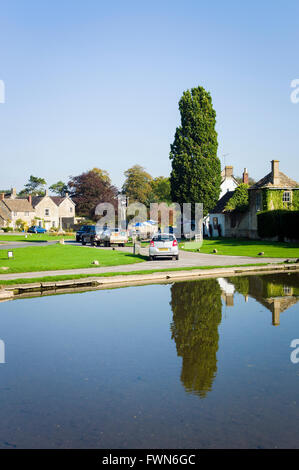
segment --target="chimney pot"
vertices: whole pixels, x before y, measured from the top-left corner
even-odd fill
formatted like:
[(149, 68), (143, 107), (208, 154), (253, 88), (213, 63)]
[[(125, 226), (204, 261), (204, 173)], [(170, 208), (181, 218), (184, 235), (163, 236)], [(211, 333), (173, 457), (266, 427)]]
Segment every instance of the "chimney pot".
[(11, 191), (11, 199), (15, 199), (17, 195), (16, 190), (16, 188), (12, 188)]
[(29, 194), (28, 199), (29, 203), (32, 204), (32, 196), (30, 195)]

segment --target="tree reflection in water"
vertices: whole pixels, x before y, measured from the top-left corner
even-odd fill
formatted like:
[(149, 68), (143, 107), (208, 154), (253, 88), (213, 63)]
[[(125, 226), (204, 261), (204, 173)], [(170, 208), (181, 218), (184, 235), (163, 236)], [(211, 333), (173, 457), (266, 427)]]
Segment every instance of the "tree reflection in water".
[(173, 284), (171, 288), (171, 304), (173, 315), (173, 321), (171, 325), (172, 338), (175, 342), (178, 356), (182, 357), (182, 363), (181, 380), (187, 392), (196, 394), (203, 398), (211, 391), (213, 382), (217, 372), (217, 359), (216, 355), (219, 341), (218, 326), (221, 321), (221, 313), (222, 309), (221, 298), (221, 290), (216, 278), (207, 280), (177, 283)]

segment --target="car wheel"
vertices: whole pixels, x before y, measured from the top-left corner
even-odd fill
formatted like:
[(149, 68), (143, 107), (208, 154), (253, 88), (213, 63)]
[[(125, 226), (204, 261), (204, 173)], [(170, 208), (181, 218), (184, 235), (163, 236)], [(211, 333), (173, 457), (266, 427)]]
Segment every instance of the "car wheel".
[(179, 260), (179, 255), (176, 255), (176, 260)]
[(153, 256), (149, 256), (149, 261), (153, 261), (154, 259), (154, 257)]
[(86, 245), (86, 243), (85, 239), (82, 238), (82, 245)]
[(176, 256), (172, 256), (172, 260), (174, 261), (178, 258)]

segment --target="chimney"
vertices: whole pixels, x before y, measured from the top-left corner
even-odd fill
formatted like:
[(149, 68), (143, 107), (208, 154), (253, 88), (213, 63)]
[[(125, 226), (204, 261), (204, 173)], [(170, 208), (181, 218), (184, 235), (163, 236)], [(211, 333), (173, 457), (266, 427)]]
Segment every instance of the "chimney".
[(11, 199), (15, 199), (17, 195), (16, 190), (16, 188), (12, 188), (11, 191)]
[(0, 196), (0, 200), (2, 200), (3, 201), (5, 197), (5, 193), (1, 193)]
[(243, 177), (243, 183), (245, 184), (249, 184), (249, 176), (247, 168), (244, 168)]
[(225, 166), (225, 178), (228, 178), (233, 176), (233, 166)]
[(272, 160), (271, 164), (272, 166), (272, 184), (275, 186), (279, 186), (280, 184), (280, 178), (279, 165), (279, 161), (277, 160)]
[(69, 197), (69, 193), (67, 191), (65, 194), (66, 199), (67, 198)]
[(32, 196), (30, 195), (29, 194), (28, 199), (29, 202), (32, 206)]
[(45, 196), (49, 196), (49, 192), (47, 188), (45, 191)]

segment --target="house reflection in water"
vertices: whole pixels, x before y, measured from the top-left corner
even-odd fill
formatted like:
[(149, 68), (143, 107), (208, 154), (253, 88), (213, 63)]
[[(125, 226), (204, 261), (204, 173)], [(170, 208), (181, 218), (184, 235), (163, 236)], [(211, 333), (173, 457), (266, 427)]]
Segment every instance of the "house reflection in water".
[(280, 325), (280, 314), (284, 312), (299, 301), (299, 275), (296, 273), (288, 274), (271, 275), (259, 275), (242, 277), (238, 277), (227, 279), (228, 283), (233, 285), (236, 291), (244, 295), (245, 300), (248, 301), (248, 296), (255, 299), (272, 313), (272, 325), (276, 326)]
[(217, 355), (219, 339), (218, 328), (222, 318), (222, 300), (227, 307), (234, 307), (234, 298), (237, 293), (242, 294), (247, 302), (250, 296), (272, 312), (272, 324), (276, 326), (280, 324), (280, 314), (299, 301), (299, 274), (293, 274), (259, 275), (191, 281), (173, 284), (171, 288), (171, 304), (173, 315), (171, 326), (172, 338), (175, 342), (178, 356), (182, 357), (181, 381), (187, 392), (195, 394), (203, 398), (212, 390), (212, 385), (217, 373)]

